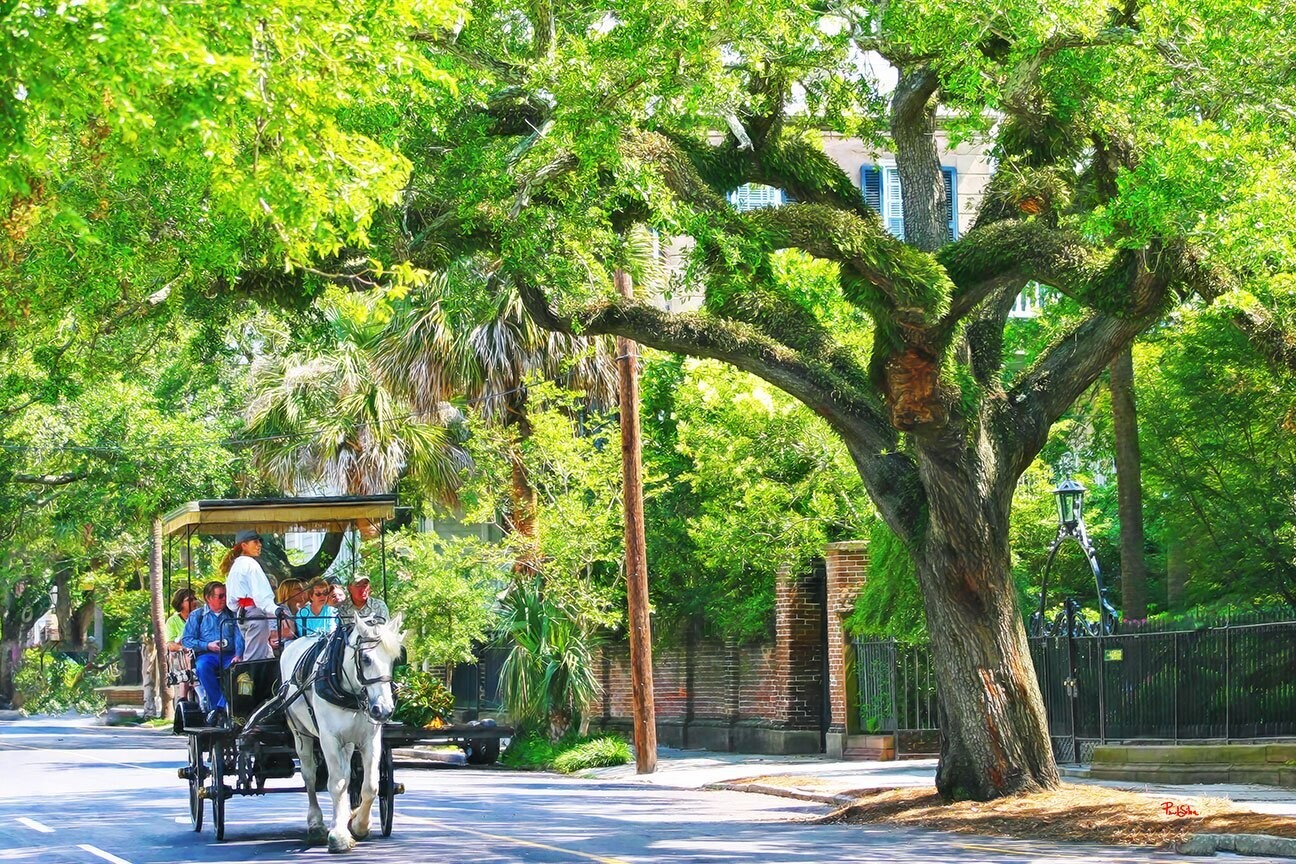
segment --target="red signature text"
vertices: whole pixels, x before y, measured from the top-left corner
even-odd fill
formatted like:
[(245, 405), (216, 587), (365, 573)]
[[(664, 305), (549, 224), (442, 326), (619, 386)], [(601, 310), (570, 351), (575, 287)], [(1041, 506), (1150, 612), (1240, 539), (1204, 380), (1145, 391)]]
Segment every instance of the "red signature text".
[(1166, 801), (1160, 805), (1165, 815), (1174, 817), (1195, 816), (1199, 815), (1197, 811), (1191, 806), (1187, 804), (1180, 804), (1173, 802)]

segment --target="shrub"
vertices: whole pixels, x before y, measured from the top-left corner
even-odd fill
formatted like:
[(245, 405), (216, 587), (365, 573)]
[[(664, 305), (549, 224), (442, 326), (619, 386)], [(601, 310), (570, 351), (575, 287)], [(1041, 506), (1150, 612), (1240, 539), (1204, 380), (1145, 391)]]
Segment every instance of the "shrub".
[(14, 681), (15, 691), (22, 708), (29, 713), (43, 713), (56, 714), (71, 710), (82, 713), (97, 714), (105, 709), (104, 697), (94, 692), (95, 688), (110, 685), (117, 675), (112, 668), (86, 670), (86, 666), (71, 657), (31, 648), (24, 652), (21, 665), (16, 672)]
[(395, 694), (396, 708), (392, 718), (407, 725), (421, 727), (445, 725), (453, 712), (454, 696), (437, 675), (406, 667), (397, 673), (395, 683)]
[(559, 746), (550, 741), (545, 733), (537, 731), (529, 731), (514, 736), (509, 745), (502, 753), (500, 763), (509, 767), (526, 770), (542, 770), (551, 765), (554, 758), (559, 751)]
[(629, 745), (616, 735), (585, 736), (569, 735), (554, 743), (541, 731), (532, 731), (515, 736), (501, 757), (501, 763), (509, 767), (526, 770), (543, 770), (551, 768), (562, 773), (572, 773), (591, 768), (625, 764), (631, 760)]
[(552, 761), (552, 768), (561, 773), (568, 774), (592, 768), (627, 764), (631, 759), (631, 752), (628, 744), (621, 738), (609, 735), (595, 738), (581, 742), (559, 753)]

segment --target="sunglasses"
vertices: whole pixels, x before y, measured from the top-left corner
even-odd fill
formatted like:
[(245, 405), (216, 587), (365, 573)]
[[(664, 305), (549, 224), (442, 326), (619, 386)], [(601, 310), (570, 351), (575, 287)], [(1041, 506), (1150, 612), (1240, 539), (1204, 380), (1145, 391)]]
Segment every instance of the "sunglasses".
[(311, 596), (318, 597), (327, 597), (330, 592), (313, 591)]
[(215, 599), (225, 599), (227, 595), (223, 593), (215, 593), (211, 596)]

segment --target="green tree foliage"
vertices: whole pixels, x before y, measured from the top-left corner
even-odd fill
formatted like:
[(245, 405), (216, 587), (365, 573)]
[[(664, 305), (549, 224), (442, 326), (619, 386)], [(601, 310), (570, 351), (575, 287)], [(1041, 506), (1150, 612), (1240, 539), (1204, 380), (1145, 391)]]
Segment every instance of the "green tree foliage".
[[(1185, 546), (1189, 569), (1189, 598), (1195, 605), (1236, 606), (1281, 604), (1296, 609), (1296, 507), (1290, 492), (1296, 482), (1296, 459), (1292, 431), (1296, 414), (1296, 391), (1290, 370), (1278, 369), (1241, 331), (1228, 325), (1229, 309), (1184, 309), (1180, 327), (1173, 336), (1144, 345), (1136, 357), (1143, 426), (1148, 507), (1163, 545), (1176, 540)], [(1265, 302), (1279, 314), (1291, 314), (1289, 299), (1271, 296), (1265, 301), (1240, 298), (1235, 302)]]
[(915, 642), (925, 640), (926, 629), (921, 596), (908, 550), (883, 522), (875, 521), (869, 533), (869, 563), (866, 581), (856, 599), (854, 609), (842, 624), (848, 634), (866, 639), (894, 638), (899, 640)]
[(394, 313), (385, 291), (345, 292), (331, 288), (314, 305), (328, 326), (325, 334), (295, 341), (283, 332), (274, 335), (253, 364), (251, 385), (255, 395), (246, 410), (247, 428), (261, 471), (282, 489), (334, 488), (349, 494), (382, 494), (394, 490), (398, 481), (407, 477), (410, 487), (452, 502), (466, 461), (455, 430), (456, 412), (446, 403), (418, 409), (408, 398), (405, 378), (379, 360)]
[[(440, 668), (474, 660), (473, 648), (487, 641), (496, 629), (495, 595), (504, 587), (508, 561), (500, 552), (472, 538), (443, 539), (434, 534), (406, 530), (386, 538), (389, 594), (393, 610), (403, 611), (410, 660), (414, 665), (425, 663)], [(379, 544), (371, 542), (365, 546), (365, 564), (372, 571), (378, 562)]]
[(645, 383), (647, 494), (650, 518), (650, 585), (656, 606), (674, 615), (700, 615), (714, 631), (744, 639), (765, 635), (772, 619), (775, 575), (781, 567), (799, 568), (821, 554), (826, 542), (857, 537), (870, 521), (873, 514), (842, 444), (808, 409), (758, 379), (711, 361), (684, 360), (680, 365), (656, 357), (648, 362)]

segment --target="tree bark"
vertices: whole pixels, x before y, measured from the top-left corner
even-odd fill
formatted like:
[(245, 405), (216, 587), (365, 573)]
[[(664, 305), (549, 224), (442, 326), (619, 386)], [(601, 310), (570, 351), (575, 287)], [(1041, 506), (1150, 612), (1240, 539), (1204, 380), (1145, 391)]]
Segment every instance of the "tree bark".
[(1132, 345), (1120, 351), (1110, 365), (1110, 389), (1114, 429), (1116, 474), (1118, 491), (1118, 516), (1120, 524), (1122, 612), (1126, 620), (1144, 620), (1147, 616), (1147, 578), (1144, 554), (1144, 534), (1141, 486), (1141, 463), (1135, 402)]
[(937, 84), (936, 76), (929, 69), (923, 68), (902, 73), (892, 98), (891, 128), (903, 206), (905, 243), (925, 251), (934, 251), (949, 242), (946, 193), (935, 136), (936, 126), (936, 104), (932, 98)]
[(922, 591), (940, 699), (941, 757), (935, 781), (944, 800), (988, 800), (1006, 795), (1055, 787), (1061, 782), (1055, 763), (1044, 710), (1011, 575), (1007, 524), (1012, 492), (989, 484), (983, 465), (966, 470), (926, 452), (919, 457), (930, 508), (926, 537), (914, 555), (916, 572)]
[(525, 395), (518, 399), (510, 401), (508, 416), (511, 424), (517, 431), (517, 441), (511, 444), (508, 451), (511, 479), (510, 523), (511, 533), (521, 540), (517, 557), (514, 563), (514, 574), (534, 575), (539, 572), (541, 562), (538, 547), (538, 505), (536, 492), (530, 481), (522, 446), (531, 436), (533, 431), (527, 415)]
[(151, 599), (152, 637), (154, 674), (153, 679), (159, 702), (159, 716), (169, 718), (173, 716), (173, 706), (172, 695), (166, 683), (167, 657), (165, 630), (166, 599), (164, 595), (162, 553), (163, 545), (162, 522), (156, 517), (152, 522), (149, 564), (149, 584)]
[[(641, 440), (639, 419), (638, 354), (636, 342), (619, 336), (617, 342), (620, 373), (620, 423), (621, 427), (625, 532), (627, 595), (631, 664), (632, 703), (637, 774), (647, 774), (655, 771), (657, 756), (651, 639), (641, 467)], [(632, 299), (633, 291), (629, 274), (619, 268), (613, 275), (620, 295)]]

